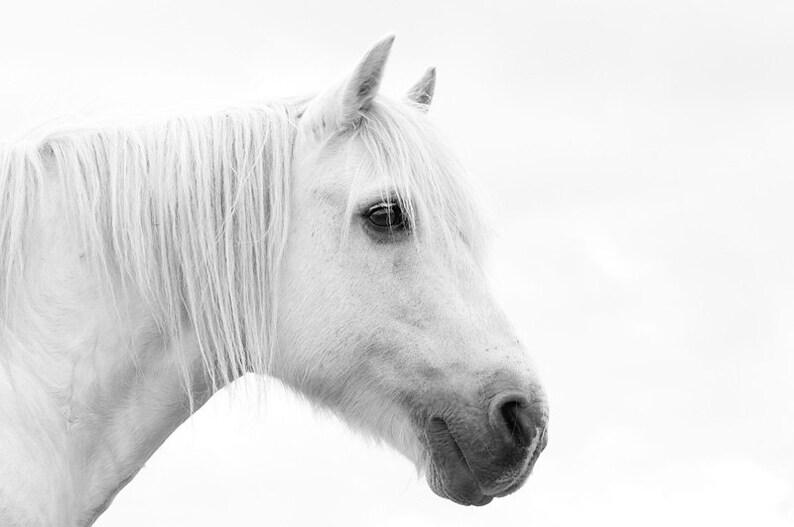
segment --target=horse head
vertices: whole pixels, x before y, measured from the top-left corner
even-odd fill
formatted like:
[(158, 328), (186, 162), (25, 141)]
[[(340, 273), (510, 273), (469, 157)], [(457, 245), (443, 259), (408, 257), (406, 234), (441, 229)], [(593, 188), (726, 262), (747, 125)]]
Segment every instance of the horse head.
[(303, 106), (293, 153), (289, 224), (278, 288), (277, 348), (271, 360), (271, 374), (321, 406), (327, 407), (356, 428), (383, 439), (426, 471), (429, 486), (439, 495), (461, 504), (483, 505), (522, 486), (547, 440), (547, 401), (532, 363), (513, 327), (490, 293), (482, 268), (486, 234), (476, 201), (458, 164), (438, 136), (426, 114), (435, 87), (435, 70), (430, 69), (401, 101), (377, 93), (393, 36), (376, 43), (348, 76)]

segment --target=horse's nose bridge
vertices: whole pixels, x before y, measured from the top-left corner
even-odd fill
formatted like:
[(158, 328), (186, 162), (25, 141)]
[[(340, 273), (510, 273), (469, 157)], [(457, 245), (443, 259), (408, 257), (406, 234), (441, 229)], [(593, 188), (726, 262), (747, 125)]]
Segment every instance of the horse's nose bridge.
[(427, 280), (430, 288), (425, 292), (428, 296), (427, 300), (435, 304), (438, 312), (452, 324), (464, 333), (494, 333), (512, 330), (510, 322), (494, 296), (487, 278), (481, 269), (472, 263), (457, 262), (451, 270), (441, 265), (444, 271)]
[[(503, 345), (496, 345), (480, 349), (477, 357), (469, 361), (458, 361), (433, 369), (437, 374), (432, 391), (441, 396), (441, 400), (454, 400), (460, 412), (480, 415), (484, 420), (482, 426), (501, 427), (506, 421), (525, 424), (527, 428), (545, 428), (548, 417), (548, 406), (546, 394), (533, 363), (522, 346), (517, 341)], [(506, 415), (514, 410), (517, 412), (512, 420)]]

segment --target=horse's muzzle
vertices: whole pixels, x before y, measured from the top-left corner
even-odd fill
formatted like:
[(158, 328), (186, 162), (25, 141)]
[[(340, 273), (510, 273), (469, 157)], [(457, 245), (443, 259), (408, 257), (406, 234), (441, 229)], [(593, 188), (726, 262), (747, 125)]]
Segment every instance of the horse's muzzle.
[(472, 407), (465, 407), (448, 415), (430, 417), (426, 425), (426, 438), (430, 461), (428, 483), (438, 495), (464, 505), (485, 505), (495, 497), (502, 497), (515, 491), (526, 481), (540, 453), (547, 445), (547, 406), (544, 400), (533, 401), (528, 395), (518, 391), (502, 392), (491, 399), (486, 411), (472, 411)]

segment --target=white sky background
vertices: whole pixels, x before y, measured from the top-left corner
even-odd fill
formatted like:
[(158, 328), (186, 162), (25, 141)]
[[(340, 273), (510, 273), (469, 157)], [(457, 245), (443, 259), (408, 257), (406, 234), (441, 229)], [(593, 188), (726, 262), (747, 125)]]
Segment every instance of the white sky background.
[(539, 363), (551, 400), (550, 442), (528, 484), (518, 493), (480, 509), (460, 507), (433, 495), (408, 462), (385, 448), (369, 445), (332, 418), (314, 415), (305, 404), (274, 388), (260, 411), (253, 397), (218, 395), (164, 445), (97, 523), (100, 527), (192, 525), (493, 525), (504, 522), (534, 526), (789, 525), (794, 523), (794, 213), (794, 3), (789, 1), (541, 2), (482, 2), (267, 1), (7, 2), (0, 3), (0, 138), (61, 114), (161, 108), (192, 101), (254, 99), (314, 92), (347, 71), (375, 40), (391, 30), (398, 34), (383, 89), (398, 95), (431, 64), (438, 66), (439, 80), (432, 115), (489, 194), (501, 233), (492, 257), (493, 285)]

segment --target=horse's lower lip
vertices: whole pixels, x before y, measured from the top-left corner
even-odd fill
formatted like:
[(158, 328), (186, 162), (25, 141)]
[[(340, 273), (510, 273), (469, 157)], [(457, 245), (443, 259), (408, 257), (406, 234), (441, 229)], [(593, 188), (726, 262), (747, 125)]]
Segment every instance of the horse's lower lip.
[(461, 504), (480, 506), (490, 503), (494, 497), (484, 493), (474, 475), (463, 452), (446, 423), (441, 419), (435, 418), (430, 420), (427, 429), (431, 452), (432, 464), (431, 472), (428, 476), (428, 481), (432, 490), (441, 496)]

